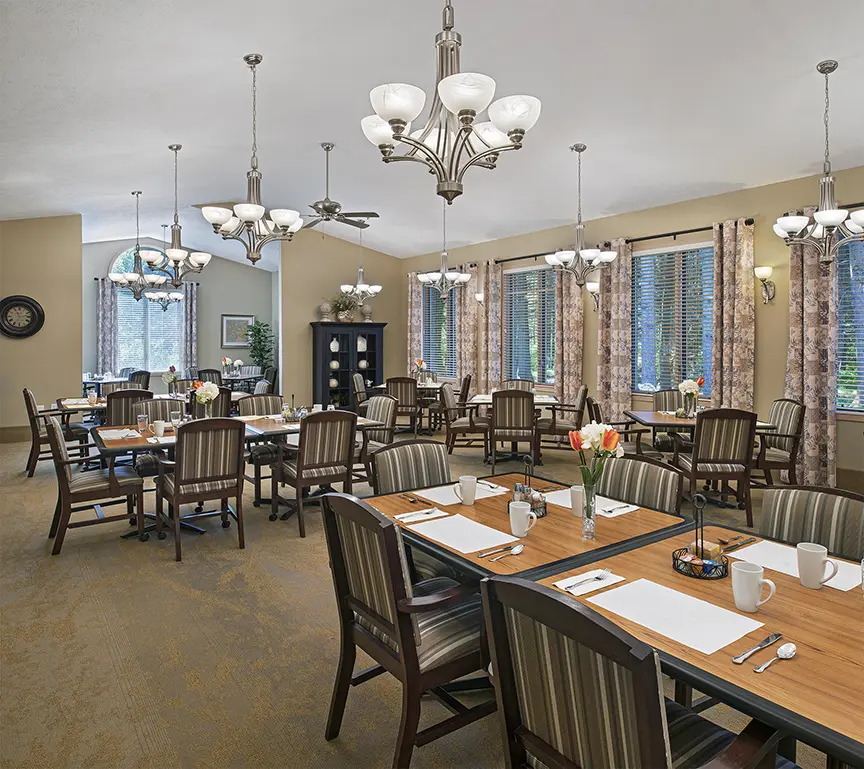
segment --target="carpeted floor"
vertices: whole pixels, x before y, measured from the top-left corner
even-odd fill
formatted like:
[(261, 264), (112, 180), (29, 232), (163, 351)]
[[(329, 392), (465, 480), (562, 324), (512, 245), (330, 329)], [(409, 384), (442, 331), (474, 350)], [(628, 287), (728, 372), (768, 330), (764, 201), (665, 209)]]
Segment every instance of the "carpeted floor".
[[(206, 521), (206, 535), (184, 534), (182, 563), (173, 562), (173, 540), (119, 540), (128, 527), (124, 522), (69, 531), (61, 554), (51, 558), (47, 533), (56, 500), (56, 483), (51, 463), (41, 462), (32, 480), (23, 474), (28, 445), (0, 445), (0, 622), (0, 760), (3, 767), (50, 769), (55, 767), (187, 769), (260, 768), (382, 769), (390, 766), (400, 711), (400, 688), (395, 680), (385, 674), (351, 691), (340, 738), (328, 743), (322, 736), (338, 653), (338, 628), (320, 516), (315, 507), (307, 517), (307, 538), (299, 539), (296, 520), (269, 522), (266, 510), (253, 508), (249, 485), (245, 501), (247, 549), (238, 550), (235, 527), (222, 530), (218, 518)], [(493, 716), (415, 751), (412, 769), (489, 768), (503, 766), (498, 722)], [(542, 476), (572, 482), (577, 478), (571, 452), (547, 452)], [(458, 449), (452, 460), (452, 474), (487, 474), (479, 449)], [(745, 720), (722, 706), (708, 711), (711, 717), (737, 731)], [(432, 700), (424, 702), (422, 727), (448, 714)], [(823, 756), (799, 746), (799, 763), (805, 767), (825, 766)], [(708, 508), (715, 518), (743, 524), (743, 512)], [(361, 497), (372, 492), (363, 484), (354, 490)]]

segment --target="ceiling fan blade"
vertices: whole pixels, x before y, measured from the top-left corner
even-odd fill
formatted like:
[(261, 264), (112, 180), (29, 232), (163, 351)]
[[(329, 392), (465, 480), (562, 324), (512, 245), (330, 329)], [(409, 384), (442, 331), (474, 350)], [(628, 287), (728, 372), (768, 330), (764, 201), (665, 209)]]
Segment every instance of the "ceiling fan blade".
[(364, 229), (369, 227), (368, 223), (364, 221), (351, 219), (341, 216), (336, 219), (338, 222), (346, 224), (357, 228)]
[(304, 223), (301, 229), (305, 229), (314, 227), (318, 224), (324, 220), (321, 218), (316, 218)]
[(379, 218), (379, 214), (375, 212), (341, 212), (342, 216), (357, 218)]

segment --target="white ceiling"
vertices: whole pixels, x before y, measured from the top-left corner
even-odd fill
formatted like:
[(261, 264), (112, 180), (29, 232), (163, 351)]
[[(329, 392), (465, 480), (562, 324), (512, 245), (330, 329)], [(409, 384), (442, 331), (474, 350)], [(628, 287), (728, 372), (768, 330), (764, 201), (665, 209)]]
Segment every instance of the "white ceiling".
[[(142, 233), (159, 237), (172, 208), (172, 159), (167, 144), (180, 142), (181, 219), (186, 246), (242, 259), (242, 252), (216, 238), (193, 204), (244, 198), (250, 139), (250, 77), (241, 55), (258, 51), (265, 57), (259, 72), (259, 142), (265, 206), (301, 209), (323, 195), (323, 140), (334, 141), (330, 195), (350, 209), (376, 209), (382, 216), (364, 233), (365, 244), (401, 257), (440, 249), (441, 200), (434, 195), (434, 179), (412, 163), (385, 166), (360, 131), (359, 120), (371, 112), (367, 92), (377, 84), (400, 79), (432, 91), (434, 72), (434, 36), (440, 28), (441, 0), (414, 0), (401, 4), (330, 0), (326, 4), (280, 0), (241, 4), (226, 1), (0, 0), (0, 219), (82, 212), (85, 242), (134, 236), (132, 189), (142, 189)], [(463, 35), (463, 70), (483, 71), (498, 80), (498, 94), (530, 93), (543, 100), (543, 114), (520, 152), (501, 155), (498, 171), (469, 171), (465, 193), (447, 212), (451, 245), (462, 245), (561, 225), (575, 218), (575, 167), (567, 145), (584, 140), (584, 215), (589, 219), (816, 173), (822, 168), (822, 82), (814, 67), (821, 58), (836, 57), (842, 66), (832, 78), (832, 153), (835, 169), (864, 165), (864, 49), (862, 0), (833, 0), (829, 7), (809, 0), (696, 0), (573, 2), (562, 0), (455, 0), (456, 27)], [(356, 240), (354, 229), (331, 223), (329, 234)], [(270, 246), (261, 266), (275, 267), (276, 249)]]

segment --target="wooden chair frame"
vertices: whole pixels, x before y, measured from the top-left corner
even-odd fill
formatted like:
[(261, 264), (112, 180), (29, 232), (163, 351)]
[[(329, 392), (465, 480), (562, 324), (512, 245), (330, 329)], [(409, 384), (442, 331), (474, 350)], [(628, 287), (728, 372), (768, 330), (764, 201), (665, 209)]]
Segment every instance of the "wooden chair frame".
[[(359, 415), (364, 415), (367, 407), (370, 396), (366, 388), (365, 379), (362, 372), (353, 372), (351, 380), (351, 385), (354, 398), (355, 412)], [(356, 387), (356, 378), (359, 377), (363, 385), (362, 391)]]
[[(450, 455), (457, 445), (461, 447), (470, 447), (478, 437), (482, 437), (484, 448), (484, 459), (489, 456), (489, 421), (474, 422), (480, 405), (468, 403), (464, 400), (457, 400), (455, 408), (447, 408), (442, 393), (440, 397), (438, 414), (444, 418), (445, 430), (445, 441)], [(468, 426), (454, 427), (454, 422), (467, 416), (469, 422)], [(479, 436), (460, 439), (459, 435), (472, 436)], [(451, 385), (444, 383), (441, 388)]]
[[(272, 475), (262, 475), (262, 464), (252, 460), (251, 453), (246, 456), (246, 462), (252, 465), (253, 469), (253, 476), (245, 476), (246, 480), (253, 483), (253, 507), (260, 507), (263, 502), (265, 504), (270, 502), (269, 498), (265, 500), (262, 496), (261, 481), (271, 479)], [(282, 395), (271, 393), (264, 393), (262, 394), (242, 394), (242, 397), (233, 402), (239, 411), (241, 408), (240, 401), (247, 402), (251, 398), (258, 398), (260, 402), (261, 395), (269, 398), (278, 398), (281, 403)], [(271, 440), (266, 437), (260, 437), (249, 442), (251, 449), (251, 444), (260, 443), (266, 443)], [(257, 409), (253, 412), (258, 415)]]
[[(576, 429), (581, 429), (587, 404), (587, 386), (581, 385), (580, 391), (584, 388), (583, 404), (581, 408), (573, 404), (552, 404), (546, 407), (551, 410), (551, 424), (547, 427), (542, 427), (538, 424), (536, 431), (538, 445), (537, 452), (539, 457), (540, 448), (571, 450), (569, 443), (556, 440), (567, 436), (571, 428), (567, 427), (563, 428), (557, 424), (558, 418), (563, 418), (563, 414), (572, 413), (574, 417), (572, 422), (576, 425)], [(544, 443), (544, 436), (549, 437)]]
[[(789, 434), (784, 434), (772, 431), (757, 433), (759, 452), (752, 469), (764, 472), (764, 484), (755, 480), (751, 477), (751, 486), (774, 486), (772, 471), (789, 471), (790, 485), (797, 485), (797, 463), (803, 431), (804, 421), (806, 414), (806, 408), (802, 402), (792, 399), (775, 399), (774, 403), (781, 402), (787, 402), (795, 404), (801, 408), (800, 415), (795, 433)], [(768, 446), (765, 439), (774, 437), (793, 439), (793, 447), (790, 453), (790, 459), (787, 463), (768, 459), (766, 455)]]
[(196, 379), (205, 382), (213, 382), (222, 387), (223, 383), (221, 370), (212, 368), (199, 369), (197, 375)]
[[(60, 408), (59, 398), (55, 409), (32, 412), (30, 398), (36, 401), (31, 392), (24, 388), (23, 392), (31, 435), (31, 446), (25, 468), (28, 478), (33, 476), (39, 461), (51, 460), (53, 456), (47, 429), (49, 416), (53, 416), (61, 419), (68, 443), (77, 439), (79, 445), (76, 447), (81, 457), (86, 456), (86, 446), (90, 437), (86, 434), (76, 439), (72, 434), (70, 424), (71, 413)], [(46, 434), (41, 437), (39, 433), (40, 421), (46, 426)], [(47, 444), (48, 448), (41, 448)]]
[(602, 409), (597, 401), (590, 396), (586, 397), (586, 407), (588, 411), (590, 420), (599, 424), (604, 423), (616, 429), (620, 436), (622, 441), (633, 442), (635, 446), (636, 450), (635, 456), (643, 456), (643, 452), (642, 437), (651, 432), (649, 428), (636, 428), (635, 425), (637, 424), (635, 420), (626, 420), (610, 422), (603, 419), (602, 413)]
[[(361, 434), (362, 442), (359, 455), (359, 461), (365, 470), (361, 473), (353, 472), (354, 480), (371, 482), (372, 474), (371, 460), (376, 452), (369, 452), (369, 446), (370, 440), (369, 435), (374, 432), (386, 432), (385, 444), (393, 444), (396, 426), (396, 411), (394, 407), (391, 423), (382, 427), (367, 425), (358, 425), (357, 429)], [(374, 398), (386, 398), (398, 404), (395, 397), (387, 395), (376, 395), (371, 397), (365, 402), (369, 403)]]
[[(378, 473), (377, 464), (379, 457), (387, 452), (403, 448), (407, 446), (422, 444), (427, 444), (442, 445), (441, 442), (433, 439), (422, 439), (400, 441), (384, 448), (372, 455), (372, 464), (370, 477), (374, 495), (378, 495), (394, 493), (410, 490), (411, 489), (400, 489), (398, 491), (382, 491), (379, 480)], [(451, 483), (449, 475), (447, 479), (432, 485), (440, 485)]]
[[(515, 389), (496, 390), (492, 395), (492, 411), (488, 435), (488, 452), (491, 460), (492, 474), (495, 475), (497, 441), (510, 442), (514, 449), (520, 443), (530, 443), (532, 456), (535, 464), (537, 460), (537, 452), (539, 443), (536, 436), (536, 411), (532, 410), (532, 417), (531, 436), (515, 439), (505, 436), (498, 439), (497, 434), (498, 430), (516, 429), (530, 429), (523, 427), (515, 427), (511, 425), (500, 425), (498, 421), (502, 411), (497, 404), (501, 399), (509, 399), (530, 400), (533, 407), (534, 399), (534, 393), (530, 391)], [(526, 380), (509, 380), (513, 381), (528, 381)]]
[(411, 421), (411, 426), (416, 439), (418, 430), (422, 428), (422, 409), (417, 388), (417, 379), (413, 377), (391, 377), (385, 380), (385, 392), (392, 397), (396, 397), (390, 387), (391, 383), (395, 384), (403, 384), (413, 387), (414, 395), (414, 405), (398, 403), (397, 407), (397, 422), (399, 416), (408, 416)]

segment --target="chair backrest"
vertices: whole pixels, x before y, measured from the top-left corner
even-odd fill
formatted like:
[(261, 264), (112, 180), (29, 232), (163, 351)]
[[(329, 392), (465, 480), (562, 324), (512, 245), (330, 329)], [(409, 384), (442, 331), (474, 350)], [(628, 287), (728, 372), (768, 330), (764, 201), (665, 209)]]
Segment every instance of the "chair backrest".
[(491, 577), (481, 584), (499, 716), (504, 732), (505, 751), (510, 751), (506, 766), (606, 767), (667, 769), (671, 766), (659, 662), (655, 651), (591, 609), (553, 589), (519, 578)]
[(142, 388), (130, 381), (125, 381), (121, 382), (110, 382), (102, 383), (101, 388), (101, 395), (104, 397), (113, 392), (120, 390), (132, 389), (133, 390), (148, 389), (146, 388)]
[(265, 394), (269, 393), (272, 387), (272, 383), (266, 379), (262, 379), (255, 383), (254, 394)]
[(864, 558), (864, 496), (853, 492), (826, 487), (791, 486), (766, 488), (763, 496), (760, 534), (795, 545), (801, 542), (811, 542), (824, 545), (830, 552), (838, 556), (858, 561)]
[(596, 491), (603, 496), (649, 509), (674, 514), (680, 514), (683, 492), (684, 474), (672, 467), (660, 461), (636, 455), (626, 455), (619, 458), (612, 457), (606, 460)]
[(137, 410), (137, 404), (143, 400), (152, 398), (152, 394), (149, 390), (131, 389), (120, 389), (108, 394), (106, 398), (105, 426), (135, 425), (138, 413), (144, 413)]
[(71, 465), (61, 463), (70, 458), (68, 452), (66, 444), (63, 429), (59, 420), (52, 416), (47, 418), (46, 422), (48, 439), (51, 450), (57, 476), (62, 491), (68, 492), (72, 474)]
[(459, 403), (466, 403), (469, 397), (472, 380), (472, 374), (467, 374), (462, 377), (459, 393)]
[[(226, 418), (230, 416), (231, 406), (231, 388), (220, 386), (218, 395), (212, 402), (212, 417), (216, 418), (221, 417)], [(206, 413), (206, 409), (205, 405), (200, 403), (193, 397), (192, 404), (192, 415), (194, 419), (199, 419), (205, 417)]]
[(173, 399), (164, 398), (143, 400), (136, 404), (136, 414), (141, 413), (146, 414), (148, 419), (149, 424), (157, 420), (170, 421), (172, 411), (177, 412), (183, 415), (185, 411), (185, 406), (184, 402)]
[(587, 403), (588, 393), (588, 386), (584, 384), (578, 388), (575, 400), (573, 405), (576, 410), (575, 412), (570, 412), (572, 415), (572, 420), (577, 426), (581, 427), (583, 423)]
[(535, 382), (531, 380), (515, 379), (507, 380), (502, 382), (502, 387), (506, 390), (533, 391), (535, 387)]
[(188, 366), (185, 372), (185, 378), (193, 381), (197, 379), (198, 375), (198, 368), (195, 366)]
[(404, 409), (416, 409), (418, 403), (417, 380), (411, 377), (395, 377), (386, 379), (386, 390), (387, 394), (397, 399), (400, 412)]
[(367, 428), (369, 440), (387, 444), (392, 443), (394, 436), (398, 404), (395, 398), (387, 395), (375, 395), (368, 400), (368, 407), (365, 417), (371, 420), (382, 422), (384, 427), (379, 429), (373, 428)]
[(248, 365), (246, 366), (241, 366), (239, 372), (240, 375), (247, 376), (260, 376), (262, 372), (262, 367), (257, 365)]
[(178, 427), (175, 451), (175, 488), (180, 495), (193, 491), (189, 484), (234, 480), (242, 488), (244, 469), (244, 453), (245, 425), (237, 420), (221, 418), (193, 420)]
[(223, 384), (222, 375), (221, 371), (216, 369), (200, 369), (198, 372), (198, 380), (204, 382), (213, 382), (220, 386)]
[[(353, 463), (357, 416), (354, 412), (338, 410), (311, 413), (301, 421), (299, 440), (298, 467), (303, 470), (336, 466), (352, 467)], [(302, 473), (298, 471), (298, 478), (303, 478)]]
[(592, 396), (586, 396), (586, 407), (588, 414), (588, 422), (595, 422), (598, 424), (603, 424), (602, 410), (598, 402)]
[(460, 414), (455, 394), (452, 385), (448, 382), (444, 382), (439, 391), (439, 396), (444, 412), (445, 419), (449, 422), (458, 418)]
[(129, 376), (129, 383), (134, 387), (141, 389), (149, 389), (151, 375), (149, 371), (141, 370), (133, 371)]
[(499, 390), (492, 394), (492, 428), (497, 434), (502, 433), (517, 435), (528, 432), (533, 432), (535, 421), (534, 393), (521, 389), (513, 389), (509, 390)]
[(694, 466), (698, 463), (733, 463), (748, 466), (752, 465), (752, 457), (755, 438), (756, 413), (735, 409), (719, 408), (705, 410), (697, 413), (693, 447), (693, 458)]
[(401, 441), (378, 451), (372, 455), (372, 483), (375, 494), (391, 494), (403, 491), (447, 484), (451, 482), (449, 462), (446, 444), (430, 440), (416, 440), (414, 441)]
[(277, 380), (278, 370), (275, 366), (269, 366), (265, 367), (262, 375), (263, 379), (267, 380), (270, 384), (272, 389), (275, 385)]
[(191, 389), (194, 382), (200, 380), (188, 378), (190, 379), (179, 379), (172, 383), (168, 390), (171, 392), (177, 394), (187, 393)]
[(779, 437), (769, 432), (762, 433), (762, 441), (769, 447), (775, 448), (790, 452), (793, 461), (796, 457), (803, 429), (805, 413), (805, 407), (801, 402), (786, 398), (773, 401), (769, 414), (769, 422), (777, 426), (776, 433), (786, 436), (790, 435), (796, 437)]
[(360, 373), (356, 372), (352, 374), (352, 383), (355, 401), (355, 407), (367, 400), (369, 396), (367, 392), (364, 376)]
[(118, 376), (121, 378), (128, 378), (132, 373), (135, 369), (132, 367), (125, 367), (120, 369)]
[(240, 416), (258, 416), (277, 415), (281, 413), (282, 405), (282, 399), (281, 395), (269, 394), (257, 394), (240, 398), (237, 402), (238, 411)]
[(25, 388), (23, 391), (24, 400), (32, 437), (37, 440), (41, 429), (45, 423), (45, 419), (38, 416), (38, 410), (36, 400), (31, 390)]
[(652, 407), (654, 411), (675, 411), (679, 408), (683, 408), (684, 404), (684, 400), (683, 396), (677, 388), (673, 389), (661, 390), (652, 393)]

